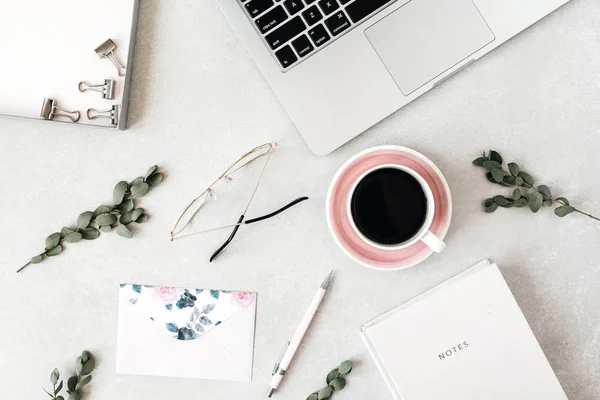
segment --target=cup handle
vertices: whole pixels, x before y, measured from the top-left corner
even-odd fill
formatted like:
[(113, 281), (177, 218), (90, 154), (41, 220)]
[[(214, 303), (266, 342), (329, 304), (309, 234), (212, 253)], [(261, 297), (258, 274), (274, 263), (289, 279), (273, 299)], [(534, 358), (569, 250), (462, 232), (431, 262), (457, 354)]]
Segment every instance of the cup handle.
[(428, 230), (423, 237), (422, 236), (421, 241), (431, 248), (434, 252), (439, 253), (440, 253), (445, 249), (446, 245), (445, 243), (432, 233)]

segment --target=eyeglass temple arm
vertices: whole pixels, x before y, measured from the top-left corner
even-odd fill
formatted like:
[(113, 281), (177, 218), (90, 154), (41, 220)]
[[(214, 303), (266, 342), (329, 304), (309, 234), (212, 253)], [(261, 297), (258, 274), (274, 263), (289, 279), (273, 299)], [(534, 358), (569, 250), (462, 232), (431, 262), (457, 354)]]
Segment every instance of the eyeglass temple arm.
[(253, 223), (262, 221), (273, 217), (300, 203), (309, 199), (308, 197), (301, 197), (297, 199), (296, 199), (285, 206), (269, 214), (267, 214), (263, 216), (251, 219), (245, 221), (245, 224), (251, 224)]
[(244, 215), (241, 215), (237, 223), (229, 237), (223, 245), (222, 245), (214, 252), (210, 258), (210, 262), (212, 262), (229, 244), (232, 241), (236, 234), (241, 224), (245, 217)]
[(270, 218), (275, 216), (292, 207), (295, 205), (300, 203), (309, 199), (308, 197), (300, 197), (283, 207), (269, 214), (259, 217), (248, 220), (244, 222), (245, 215), (241, 215), (238, 221), (231, 234), (224, 244), (219, 247), (211, 256), (210, 261), (211, 262), (229, 245), (235, 236), (242, 222), (245, 224), (249, 224), (262, 221)]

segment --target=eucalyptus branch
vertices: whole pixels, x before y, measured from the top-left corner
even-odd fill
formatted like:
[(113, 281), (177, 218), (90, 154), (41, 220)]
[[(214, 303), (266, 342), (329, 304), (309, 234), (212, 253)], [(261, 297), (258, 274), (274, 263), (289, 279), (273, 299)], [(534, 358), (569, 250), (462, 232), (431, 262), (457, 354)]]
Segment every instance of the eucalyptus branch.
[(499, 195), (489, 198), (484, 201), (485, 212), (490, 213), (496, 211), (499, 207), (508, 208), (516, 207), (520, 208), (528, 206), (531, 211), (537, 213), (544, 206), (551, 207), (555, 203), (560, 205), (553, 210), (557, 216), (563, 217), (574, 212), (587, 216), (600, 222), (600, 218), (586, 212), (580, 210), (571, 205), (569, 200), (564, 197), (553, 197), (551, 189), (545, 185), (536, 186), (533, 177), (526, 172), (521, 170), (518, 164), (512, 162), (507, 164), (508, 170), (504, 169), (502, 156), (496, 151), (491, 150), (487, 155), (484, 151), (482, 156), (474, 160), (473, 164), (487, 170), (486, 177), (491, 182), (506, 187), (513, 187), (514, 189), (510, 197)]
[[(70, 377), (67, 382), (67, 388), (68, 400), (80, 400), (81, 396), (81, 389), (88, 384), (89, 384), (92, 378), (90, 374), (95, 369), (95, 361), (92, 355), (87, 351), (83, 351), (81, 356), (76, 359), (76, 374)], [(59, 370), (56, 367), (51, 374), (50, 380), (53, 386), (52, 394), (44, 389), (44, 390), (50, 397), (53, 400), (65, 400), (65, 397), (59, 394), (63, 388), (63, 380), (59, 382), (60, 376)]]
[(144, 209), (135, 207), (135, 200), (145, 195), (149, 190), (162, 182), (163, 174), (159, 172), (156, 165), (147, 170), (146, 176), (136, 178), (130, 183), (123, 181), (116, 184), (113, 191), (114, 206), (101, 205), (94, 211), (87, 211), (78, 216), (77, 227), (63, 227), (60, 232), (55, 232), (46, 238), (44, 251), (34, 257), (16, 272), (19, 273), (29, 265), (41, 263), (46, 258), (55, 256), (63, 252), (65, 243), (76, 243), (82, 240), (93, 240), (98, 238), (101, 232), (109, 232), (115, 227), (118, 235), (127, 238), (133, 238), (133, 233), (129, 226), (134, 223), (139, 224), (146, 222), (149, 218)]
[(326, 378), (327, 386), (319, 391), (315, 392), (308, 396), (306, 400), (323, 400), (330, 399), (334, 392), (338, 392), (346, 387), (346, 377), (351, 373), (353, 366), (351, 361), (347, 360), (342, 363), (339, 367), (329, 372)]

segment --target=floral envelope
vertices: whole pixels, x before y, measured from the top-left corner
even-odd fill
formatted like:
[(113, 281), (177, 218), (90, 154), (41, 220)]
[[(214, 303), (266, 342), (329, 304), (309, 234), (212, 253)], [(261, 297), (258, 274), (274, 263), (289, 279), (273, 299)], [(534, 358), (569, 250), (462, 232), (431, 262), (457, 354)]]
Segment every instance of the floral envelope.
[(117, 343), (117, 373), (178, 377), (242, 381), (251, 381), (253, 356), (256, 304), (256, 293), (125, 284), (120, 286), (119, 307), (119, 321)]

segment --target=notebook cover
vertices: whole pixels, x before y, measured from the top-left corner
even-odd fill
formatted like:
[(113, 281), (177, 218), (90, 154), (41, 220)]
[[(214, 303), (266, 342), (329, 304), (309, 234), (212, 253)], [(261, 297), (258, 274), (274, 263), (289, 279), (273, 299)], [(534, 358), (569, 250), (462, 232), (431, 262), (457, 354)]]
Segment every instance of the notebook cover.
[(370, 322), (363, 326), (361, 335), (396, 400), (427, 400), (441, 398), (448, 400), (529, 400), (534, 399), (563, 400), (567, 398), (497, 266), (491, 264), (486, 260), (418, 297)]

